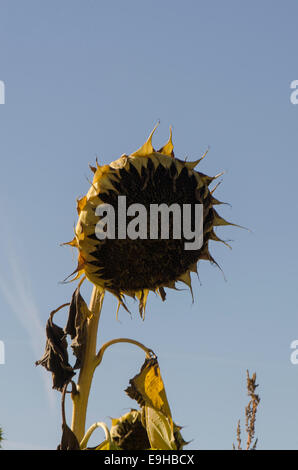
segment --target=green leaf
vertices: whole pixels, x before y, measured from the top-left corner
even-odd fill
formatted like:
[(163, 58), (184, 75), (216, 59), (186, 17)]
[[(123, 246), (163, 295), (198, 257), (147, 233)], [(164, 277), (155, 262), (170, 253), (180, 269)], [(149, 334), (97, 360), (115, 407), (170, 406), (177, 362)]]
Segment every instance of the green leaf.
[(145, 410), (146, 426), (148, 436), (150, 443), (152, 449), (163, 450), (176, 450), (177, 448), (173, 431), (173, 426), (170, 420), (164, 414), (149, 406), (145, 406)]
[(95, 450), (122, 450), (111, 440), (105, 440), (105, 441), (101, 443), (98, 447), (95, 448)]

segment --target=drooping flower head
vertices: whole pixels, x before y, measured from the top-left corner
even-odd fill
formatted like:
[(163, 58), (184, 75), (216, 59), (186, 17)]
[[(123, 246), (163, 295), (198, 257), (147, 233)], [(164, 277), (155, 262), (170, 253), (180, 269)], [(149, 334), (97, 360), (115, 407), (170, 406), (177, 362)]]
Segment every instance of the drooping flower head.
[[(94, 175), (88, 194), (77, 202), (77, 209), (79, 217), (74, 238), (69, 244), (76, 247), (79, 251), (76, 279), (83, 274), (94, 284), (116, 295), (120, 304), (124, 305), (124, 295), (138, 297), (140, 314), (144, 316), (146, 302), (149, 291), (157, 292), (164, 301), (166, 288), (175, 288), (177, 281), (182, 281), (191, 288), (191, 272), (197, 272), (197, 263), (200, 259), (215, 262), (209, 251), (209, 240), (221, 241), (215, 233), (214, 228), (221, 225), (232, 225), (219, 216), (214, 206), (222, 203), (213, 196), (214, 189), (210, 191), (209, 186), (219, 175), (211, 177), (195, 170), (196, 166), (203, 157), (194, 162), (182, 161), (174, 156), (171, 130), (168, 142), (158, 151), (153, 148), (152, 139), (155, 128), (143, 146), (130, 155), (123, 154), (119, 159), (107, 165), (91, 167)], [(169, 229), (167, 238), (161, 237), (161, 225), (153, 238), (150, 229), (150, 207), (165, 205), (169, 207), (178, 206), (182, 209), (187, 206), (193, 219), (197, 204), (202, 204), (203, 229), (202, 242), (199, 248), (185, 249), (185, 243), (189, 241), (181, 227), (181, 238), (172, 236), (174, 220), (169, 212)], [(126, 207), (138, 204), (147, 210), (148, 220), (145, 236), (138, 225), (139, 219), (133, 221), (132, 212), (126, 212), (124, 232), (132, 222), (135, 230), (140, 229), (140, 236), (133, 239), (126, 236), (99, 238), (96, 230), (101, 219), (97, 208), (110, 207), (115, 208), (115, 233), (123, 232), (117, 213), (119, 209), (119, 196), (125, 196)], [(192, 220), (190, 229), (196, 228)]]

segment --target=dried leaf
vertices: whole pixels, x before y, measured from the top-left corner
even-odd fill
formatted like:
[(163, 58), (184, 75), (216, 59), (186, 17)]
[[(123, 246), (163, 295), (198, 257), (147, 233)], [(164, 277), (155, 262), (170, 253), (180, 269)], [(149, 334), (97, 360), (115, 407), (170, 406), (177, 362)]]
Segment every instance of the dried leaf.
[(129, 381), (130, 386), (125, 390), (129, 397), (136, 400), (139, 404), (141, 406), (147, 405), (161, 412), (172, 421), (170, 409), (167, 398), (158, 363), (156, 358), (149, 358), (151, 359), (146, 359), (139, 374)]
[(34, 364), (41, 365), (51, 372), (52, 372), (53, 384), (53, 388), (62, 391), (64, 385), (68, 383), (75, 374), (75, 373), (68, 361), (67, 342), (65, 333), (62, 328), (53, 323), (53, 318), (54, 314), (65, 305), (63, 305), (54, 311), (52, 311), (47, 322), (46, 329), (46, 338), (47, 336), (45, 351), (43, 357)]
[(129, 397), (136, 400), (142, 408), (141, 417), (142, 424), (146, 429), (151, 449), (166, 450), (181, 450), (186, 443), (182, 437), (180, 431), (181, 428), (173, 422), (170, 409), (161, 375), (159, 366), (156, 358), (146, 359), (141, 369), (140, 373), (130, 380), (130, 386), (125, 390)]
[(64, 330), (66, 334), (69, 334), (72, 340), (71, 347), (73, 352), (77, 359), (75, 364), (74, 369), (80, 368), (83, 359), (86, 341), (87, 323), (87, 319), (91, 314), (83, 298), (80, 293), (79, 286), (74, 292), (72, 298), (69, 309), (69, 314), (67, 324)]
[(62, 434), (61, 443), (58, 445), (57, 450), (80, 450), (80, 446), (78, 441), (75, 435), (71, 429), (70, 429), (66, 423), (65, 422), (62, 426), (63, 431)]

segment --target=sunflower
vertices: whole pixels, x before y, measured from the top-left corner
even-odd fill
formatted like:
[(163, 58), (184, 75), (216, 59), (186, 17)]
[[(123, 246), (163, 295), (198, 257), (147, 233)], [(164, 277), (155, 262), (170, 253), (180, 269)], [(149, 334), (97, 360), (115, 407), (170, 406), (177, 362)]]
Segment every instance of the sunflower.
[[(130, 155), (123, 154), (119, 159), (107, 165), (100, 166), (96, 161), (96, 167), (90, 167), (94, 174), (91, 186), (87, 194), (77, 201), (78, 220), (75, 230), (75, 237), (69, 244), (76, 247), (79, 253), (77, 269), (72, 273), (76, 279), (83, 275), (93, 284), (114, 294), (122, 305), (126, 308), (124, 300), (125, 295), (138, 299), (140, 315), (144, 318), (146, 302), (149, 291), (157, 292), (164, 301), (165, 297), (165, 288), (176, 288), (177, 281), (183, 282), (191, 289), (191, 272), (197, 272), (197, 264), (199, 260), (206, 260), (217, 264), (209, 253), (209, 240), (220, 241), (214, 230), (217, 225), (233, 225), (222, 218), (213, 207), (222, 203), (213, 196), (214, 189), (209, 190), (209, 185), (222, 174), (211, 177), (195, 170), (196, 166), (205, 155), (194, 162), (184, 161), (175, 157), (171, 129), (168, 142), (157, 151), (153, 148), (152, 139), (156, 126), (143, 146)], [(99, 239), (95, 229), (101, 218), (98, 214), (97, 208), (107, 204), (117, 210), (119, 196), (126, 196), (126, 205), (139, 204), (149, 210), (151, 204), (179, 205), (180, 208), (187, 204), (193, 214), (196, 205), (203, 204), (203, 241), (199, 249), (185, 249), (186, 238), (183, 233), (179, 239), (172, 236), (165, 238), (160, 237), (160, 227), (156, 238), (151, 238), (148, 230), (148, 237), (140, 237), (133, 239), (125, 237)], [(173, 228), (173, 218), (169, 218), (169, 227)], [(132, 220), (131, 216), (126, 219), (126, 227)], [(117, 231), (119, 221), (115, 221)]]

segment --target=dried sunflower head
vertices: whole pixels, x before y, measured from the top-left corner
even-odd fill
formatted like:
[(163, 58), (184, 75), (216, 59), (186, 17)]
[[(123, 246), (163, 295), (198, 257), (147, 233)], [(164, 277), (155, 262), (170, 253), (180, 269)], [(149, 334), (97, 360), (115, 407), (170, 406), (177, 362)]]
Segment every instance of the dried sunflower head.
[(112, 439), (120, 449), (125, 450), (142, 450), (150, 448), (150, 444), (147, 433), (146, 428), (142, 422), (142, 415), (141, 411), (135, 410), (132, 409), (129, 413), (127, 413), (119, 419), (112, 419), (111, 436)]
[[(174, 156), (171, 130), (169, 141), (158, 151), (153, 148), (152, 139), (155, 127), (148, 139), (140, 149), (130, 155), (125, 154), (109, 165), (90, 167), (94, 174), (93, 180), (87, 195), (76, 202), (79, 218), (75, 231), (75, 237), (69, 244), (76, 247), (79, 253), (75, 280), (83, 274), (95, 285), (112, 292), (124, 306), (124, 294), (138, 298), (140, 314), (144, 316), (146, 302), (149, 291), (158, 292), (164, 301), (166, 287), (175, 288), (176, 282), (181, 280), (191, 288), (190, 272), (197, 272), (197, 262), (201, 259), (215, 262), (209, 252), (209, 240), (221, 241), (214, 232), (215, 227), (221, 225), (232, 225), (219, 216), (214, 207), (221, 202), (214, 198), (213, 193), (208, 187), (219, 175), (211, 177), (195, 170), (196, 166), (203, 157), (194, 162), (182, 161)], [(161, 236), (161, 225), (153, 237), (150, 228), (149, 218), (152, 205), (161, 207), (162, 203), (168, 207), (188, 207), (190, 216), (194, 216), (196, 208), (201, 203), (203, 224), (202, 242), (199, 248), (186, 249), (185, 244), (189, 239), (180, 228), (181, 238), (172, 236), (174, 217), (169, 211), (168, 226), (168, 238)], [(112, 235), (100, 240), (96, 230), (101, 219), (98, 209), (108, 206), (115, 209), (117, 215), (114, 219), (115, 226)], [(132, 212), (127, 212), (123, 218), (119, 211), (120, 203), (125, 199), (125, 208), (137, 204), (145, 208), (148, 215), (148, 224), (140, 228), (140, 220), (133, 219)], [(135, 234), (139, 229), (139, 236), (132, 238), (125, 236), (129, 224), (134, 224)], [(195, 227), (192, 219), (190, 227), (193, 231)]]

